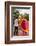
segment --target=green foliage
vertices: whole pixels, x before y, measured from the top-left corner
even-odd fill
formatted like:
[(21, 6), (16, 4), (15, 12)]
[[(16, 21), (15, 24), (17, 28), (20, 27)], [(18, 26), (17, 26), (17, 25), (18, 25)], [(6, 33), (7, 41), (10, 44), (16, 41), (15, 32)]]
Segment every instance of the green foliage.
[(29, 21), (29, 14), (26, 14), (25, 12), (24, 17), (25, 18)]
[(19, 16), (19, 11), (15, 11), (17, 12), (13, 12), (14, 16), (17, 17)]
[(25, 13), (24, 15), (19, 13), (19, 11), (15, 11), (17, 12), (13, 12), (14, 16), (14, 17), (18, 17), (19, 15), (22, 16), (29, 21), (29, 14)]

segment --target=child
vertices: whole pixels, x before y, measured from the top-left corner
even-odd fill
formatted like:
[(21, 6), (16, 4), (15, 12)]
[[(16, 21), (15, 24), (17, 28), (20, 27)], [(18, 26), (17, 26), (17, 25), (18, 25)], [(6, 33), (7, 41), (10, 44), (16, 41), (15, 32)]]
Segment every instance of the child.
[(29, 24), (27, 20), (24, 18), (22, 19), (21, 28), (22, 28), (24, 33), (27, 34), (29, 30), (28, 28)]
[(18, 35), (18, 17), (16, 17), (14, 21), (14, 26), (15, 28), (14, 35)]

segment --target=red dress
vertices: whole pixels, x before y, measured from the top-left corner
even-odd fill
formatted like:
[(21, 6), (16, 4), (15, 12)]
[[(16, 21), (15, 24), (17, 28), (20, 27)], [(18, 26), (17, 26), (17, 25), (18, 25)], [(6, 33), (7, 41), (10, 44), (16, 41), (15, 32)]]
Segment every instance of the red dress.
[(25, 18), (23, 21), (22, 19), (21, 27), (23, 30), (23, 31), (27, 32), (28, 30), (28, 23), (26, 22), (28, 22)]

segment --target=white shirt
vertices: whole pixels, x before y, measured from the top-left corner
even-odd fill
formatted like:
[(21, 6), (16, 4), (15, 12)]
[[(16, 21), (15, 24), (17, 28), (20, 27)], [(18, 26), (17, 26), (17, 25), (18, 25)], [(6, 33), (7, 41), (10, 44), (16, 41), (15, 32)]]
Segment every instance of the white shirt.
[(18, 19), (15, 19), (14, 22), (14, 26), (16, 26), (17, 28), (18, 24)]

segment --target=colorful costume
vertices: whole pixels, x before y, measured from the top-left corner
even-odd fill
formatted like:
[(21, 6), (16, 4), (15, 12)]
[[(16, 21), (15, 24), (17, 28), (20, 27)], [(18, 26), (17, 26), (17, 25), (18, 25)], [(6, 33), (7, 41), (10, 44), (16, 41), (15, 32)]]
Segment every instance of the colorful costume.
[(28, 32), (30, 30), (28, 29), (29, 27), (28, 28), (29, 25), (29, 24), (27, 20), (25, 19), (23, 19), (21, 25), (22, 28), (24, 32)]

